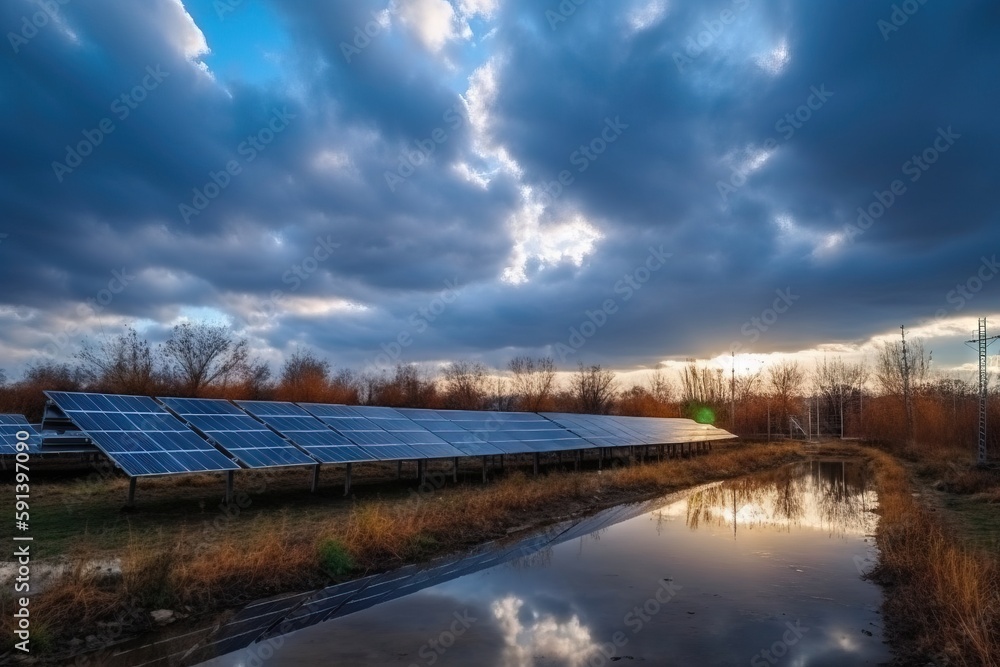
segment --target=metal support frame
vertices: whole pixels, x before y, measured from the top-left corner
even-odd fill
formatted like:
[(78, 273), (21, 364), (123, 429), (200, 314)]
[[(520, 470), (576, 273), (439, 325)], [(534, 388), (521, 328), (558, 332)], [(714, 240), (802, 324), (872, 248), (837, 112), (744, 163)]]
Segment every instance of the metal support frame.
[(225, 502), (227, 506), (231, 505), (233, 500), (234, 480), (234, 475), (235, 471), (230, 470), (226, 472), (226, 489)]
[(314, 468), (312, 479), (311, 492), (316, 493), (318, 489), (320, 474), (320, 464), (317, 464)]
[(540, 455), (538, 452), (533, 453), (533, 462), (534, 474), (536, 477), (539, 473)]
[(344, 491), (344, 495), (345, 497), (349, 495), (351, 486), (352, 471), (353, 465), (352, 463), (347, 463), (346, 466), (345, 476)]
[(453, 457), (453, 482), (457, 484), (458, 480), (458, 461), (459, 461), (458, 457)]
[(418, 480), (420, 484), (424, 484), (426, 477), (426, 460), (417, 459), (417, 466)]
[(402, 475), (402, 468), (403, 462), (404, 461), (401, 460), (397, 461), (397, 469), (396, 480), (401, 479)]
[(979, 387), (979, 425), (977, 461), (981, 466), (987, 462), (987, 423), (988, 401), (988, 349), (991, 344), (1000, 338), (1000, 336), (987, 337), (987, 321), (985, 317), (978, 320), (978, 335), (975, 340), (967, 341), (967, 344), (975, 344), (978, 352)]
[(127, 506), (131, 507), (134, 506), (134, 501), (137, 481), (137, 477), (129, 477), (129, 486), (128, 493)]
[(487, 482), (487, 469), (488, 467), (487, 456), (482, 456), (482, 475), (483, 483), (486, 484)]

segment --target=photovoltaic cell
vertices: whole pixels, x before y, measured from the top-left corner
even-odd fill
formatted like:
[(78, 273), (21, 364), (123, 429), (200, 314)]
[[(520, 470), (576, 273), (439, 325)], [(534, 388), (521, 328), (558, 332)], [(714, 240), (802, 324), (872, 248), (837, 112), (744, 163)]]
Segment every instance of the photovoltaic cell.
[(224, 449), (250, 468), (259, 468), (305, 465), (314, 465), (317, 461), (310, 456), (228, 401), (216, 399), (159, 398), (164, 404), (196, 428), (207, 434)]
[(391, 408), (368, 406), (356, 406), (352, 409), (401, 441), (417, 450), (425, 458), (443, 458), (464, 457), (465, 453), (404, 415), (395, 409)]
[[(41, 441), (41, 437), (22, 415), (14, 414), (0, 414), (0, 455), (14, 455), (18, 453), (18, 443), (23, 442), (28, 445), (23, 451), (29, 454), (38, 454)], [(28, 433), (27, 440), (19, 440), (16, 435), (20, 432)]]
[(301, 407), (293, 403), (256, 401), (236, 401), (239, 406), (288, 438), (300, 447), (324, 463), (355, 463), (375, 460), (374, 456), (352, 442), (345, 436), (333, 430)]
[(131, 477), (192, 472), (238, 470), (239, 466), (148, 397), (47, 391), (46, 396), (113, 461)]
[(373, 421), (363, 416), (352, 406), (308, 403), (299, 403), (300, 406), (378, 459), (383, 461), (402, 460), (416, 460), (429, 458), (413, 446), (407, 444), (394, 434), (384, 430)]
[[(488, 456), (504, 454), (504, 450), (489, 442), (488, 435), (482, 432), (476, 432), (451, 419), (443, 413), (449, 413), (455, 411), (438, 411), (422, 409), (408, 409), (400, 408), (397, 412), (446, 442), (467, 456)], [(491, 413), (483, 412), (469, 412), (472, 418), (485, 420)]]

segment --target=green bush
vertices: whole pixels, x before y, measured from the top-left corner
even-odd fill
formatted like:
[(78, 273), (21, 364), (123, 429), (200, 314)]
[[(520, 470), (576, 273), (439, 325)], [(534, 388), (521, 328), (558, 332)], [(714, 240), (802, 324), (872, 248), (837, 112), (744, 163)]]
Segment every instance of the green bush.
[(339, 541), (335, 539), (326, 539), (319, 544), (319, 562), (321, 567), (328, 573), (335, 576), (347, 575), (355, 566), (354, 562), (344, 545)]

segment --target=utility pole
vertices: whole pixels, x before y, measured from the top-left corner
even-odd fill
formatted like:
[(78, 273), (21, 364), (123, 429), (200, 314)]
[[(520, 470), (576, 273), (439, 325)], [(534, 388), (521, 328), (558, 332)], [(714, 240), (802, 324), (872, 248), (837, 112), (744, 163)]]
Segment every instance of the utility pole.
[(976, 339), (967, 342), (967, 344), (976, 344), (979, 358), (979, 429), (978, 448), (978, 463), (983, 466), (987, 461), (987, 444), (986, 440), (987, 432), (988, 373), (987, 368), (987, 352), (989, 345), (998, 340), (1000, 336), (987, 337), (987, 318), (980, 318), (978, 324), (978, 335)]
[(909, 361), (905, 335), (905, 325), (901, 325), (902, 347), (902, 375), (905, 413), (907, 425), (907, 438), (912, 440), (913, 430), (913, 416), (911, 395), (910, 376)]
[(731, 381), (731, 431), (735, 432), (735, 350), (731, 351), (732, 358)]

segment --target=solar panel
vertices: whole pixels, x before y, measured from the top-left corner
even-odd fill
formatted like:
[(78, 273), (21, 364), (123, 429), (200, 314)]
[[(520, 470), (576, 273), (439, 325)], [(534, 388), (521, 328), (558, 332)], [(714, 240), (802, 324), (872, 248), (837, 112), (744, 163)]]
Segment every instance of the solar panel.
[[(38, 454), (41, 442), (41, 438), (37, 432), (22, 415), (14, 414), (0, 414), (0, 455), (14, 455), (21, 451), (30, 454)], [(27, 433), (27, 438), (22, 440), (17, 437), (20, 432)], [(26, 443), (26, 448), (18, 449), (18, 443)]]
[[(422, 409), (412, 409), (398, 408), (399, 413), (443, 440), (467, 456), (489, 456), (507, 453), (502, 449), (490, 443), (484, 434), (475, 432), (452, 420), (443, 414), (451, 411), (438, 411)], [(487, 417), (491, 413), (474, 413)]]
[(645, 444), (645, 439), (614, 422), (609, 416), (599, 415), (564, 413), (543, 413), (543, 416), (549, 419), (599, 447), (619, 447)]
[(434, 434), (419, 424), (413, 421), (395, 409), (391, 408), (368, 406), (356, 406), (351, 408), (358, 414), (370, 420), (375, 424), (401, 441), (417, 450), (426, 458), (443, 458), (462, 457), (466, 455), (463, 451), (450, 444), (444, 439)]
[(324, 463), (350, 463), (376, 460), (374, 456), (352, 442), (345, 436), (333, 430), (301, 407), (293, 403), (283, 402), (248, 401), (236, 401), (239, 406), (288, 438), (300, 447)]
[(237, 470), (239, 466), (148, 397), (86, 393), (45, 391), (46, 396), (113, 461), (130, 477), (180, 473)]
[(350, 406), (308, 403), (299, 403), (300, 407), (304, 408), (324, 423), (333, 428), (379, 460), (385, 461), (400, 460), (415, 460), (429, 458), (414, 447), (405, 443), (395, 435), (384, 430), (373, 421), (366, 418)]
[(280, 437), (266, 426), (226, 400), (214, 399), (159, 398), (165, 405), (196, 428), (210, 436), (220, 446), (247, 466), (253, 468), (261, 468), (306, 465), (315, 465), (317, 461), (288, 441)]

